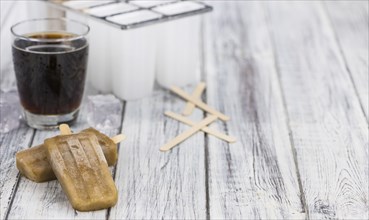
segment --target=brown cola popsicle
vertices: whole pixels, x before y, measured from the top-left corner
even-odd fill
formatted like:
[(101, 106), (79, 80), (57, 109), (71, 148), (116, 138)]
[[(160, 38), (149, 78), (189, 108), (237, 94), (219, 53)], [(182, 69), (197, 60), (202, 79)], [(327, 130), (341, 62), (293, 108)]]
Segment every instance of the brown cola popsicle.
[(114, 206), (117, 201), (117, 190), (104, 155), (96, 136), (90, 133), (81, 133), (66, 135), (61, 135), (44, 140), (44, 145), (48, 160), (56, 176), (68, 198), (74, 209), (81, 211), (90, 211), (104, 209)]
[[(16, 155), (16, 165), (21, 174), (33, 181), (38, 182), (43, 182), (53, 180), (57, 179), (56, 178), (48, 160), (47, 159), (46, 150), (43, 144), (37, 146), (17, 152)], [(126, 137), (122, 134), (120, 134), (111, 138), (93, 128), (89, 128), (80, 132), (94, 134), (97, 138), (102, 149), (106, 159), (109, 166), (115, 165), (117, 158), (117, 143), (121, 142)]]

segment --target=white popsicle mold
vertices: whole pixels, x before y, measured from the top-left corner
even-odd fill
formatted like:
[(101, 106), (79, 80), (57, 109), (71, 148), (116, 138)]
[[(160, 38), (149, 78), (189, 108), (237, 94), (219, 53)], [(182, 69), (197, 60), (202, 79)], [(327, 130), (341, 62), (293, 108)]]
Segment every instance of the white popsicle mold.
[[(193, 16), (160, 24), (161, 30), (159, 34), (158, 41), (159, 46), (157, 51), (156, 78), (157, 82), (163, 87), (168, 88), (174, 85), (178, 86), (182, 86), (200, 81), (200, 16)], [(205, 6), (192, 2), (183, 2), (175, 4), (169, 4), (153, 8), (152, 10), (167, 15), (171, 15), (185, 13), (189, 11), (196, 10), (203, 8)]]
[(75, 1), (69, 1), (63, 2), (63, 5), (70, 8), (74, 9), (79, 10), (87, 9), (88, 8), (97, 6), (107, 4), (114, 2), (116, 1), (112, 0), (82, 0), (78, 1), (74, 0)]
[(133, 4), (139, 6), (143, 8), (149, 8), (160, 5), (165, 4), (172, 3), (170, 2), (174, 2), (177, 0), (134, 0), (130, 2)]
[(121, 2), (119, 3), (117, 3), (105, 5), (99, 7), (95, 7), (90, 9), (85, 10), (86, 13), (97, 17), (105, 17), (111, 15), (127, 12), (135, 10), (139, 7)]
[[(67, 10), (67, 17), (76, 20), (89, 24), (91, 29), (89, 38), (90, 46), (87, 78), (95, 88), (103, 92), (112, 92), (118, 97), (125, 100), (137, 99), (151, 95), (156, 80), (162, 86), (167, 88), (173, 85), (182, 86), (200, 81), (200, 15), (186, 15), (198, 10), (200, 11), (206, 7), (204, 4), (190, 1), (178, 2), (174, 0), (158, 0), (121, 2), (103, 1), (87, 1), (83, 0), (63, 3), (67, 7), (77, 10), (77, 12)], [(168, 17), (172, 20), (168, 22), (160, 22), (161, 18), (165, 21)], [(169, 17), (177, 18), (178, 14), (180, 19), (173, 19)], [(114, 25), (105, 24), (109, 22)]]
[(153, 8), (152, 10), (169, 16), (174, 15), (185, 13), (187, 12), (199, 10), (205, 8), (205, 6), (204, 5), (189, 1), (183, 1), (175, 4), (167, 4)]
[[(114, 68), (112, 68), (112, 85), (114, 94), (120, 98), (127, 100), (132, 100), (142, 98), (150, 95), (153, 90), (155, 79), (155, 65), (157, 33), (158, 29), (156, 24), (151, 26), (129, 30), (122, 30), (115, 28), (110, 28), (109, 41), (114, 45), (110, 51), (112, 56), (111, 63)], [(148, 21), (159, 18), (161, 15), (145, 10), (141, 10), (139, 11), (106, 18), (118, 24), (130, 24), (132, 23)]]
[(168, 88), (174, 85), (179, 86), (186, 86), (184, 85), (195, 83), (200, 81), (200, 16), (194, 16), (160, 24), (158, 43), (156, 69), (156, 81), (163, 87)]
[(90, 18), (88, 22), (90, 26), (90, 35), (89, 54), (89, 58), (87, 72), (88, 76), (87, 77), (88, 80), (94, 87), (102, 92), (112, 92), (112, 85), (111, 80), (112, 74), (111, 53), (113, 46), (112, 42), (109, 41), (109, 32), (113, 27), (104, 24), (100, 22)]

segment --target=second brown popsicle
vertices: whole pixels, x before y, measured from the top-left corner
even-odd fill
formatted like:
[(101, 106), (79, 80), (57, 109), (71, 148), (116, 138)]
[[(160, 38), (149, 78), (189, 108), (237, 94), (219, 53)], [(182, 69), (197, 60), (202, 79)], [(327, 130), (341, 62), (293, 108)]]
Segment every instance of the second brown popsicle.
[[(17, 152), (16, 157), (16, 165), (21, 174), (33, 181), (38, 182), (43, 182), (50, 181), (56, 179), (56, 177), (53, 171), (47, 158), (46, 151), (43, 144), (37, 146)], [(104, 134), (93, 128), (89, 128), (80, 132), (84, 133), (88, 133), (92, 134), (96, 136), (101, 147), (107, 162), (110, 167), (115, 164), (117, 160), (117, 144), (125, 137), (119, 136), (115, 137), (121, 137), (121, 139), (114, 140)]]

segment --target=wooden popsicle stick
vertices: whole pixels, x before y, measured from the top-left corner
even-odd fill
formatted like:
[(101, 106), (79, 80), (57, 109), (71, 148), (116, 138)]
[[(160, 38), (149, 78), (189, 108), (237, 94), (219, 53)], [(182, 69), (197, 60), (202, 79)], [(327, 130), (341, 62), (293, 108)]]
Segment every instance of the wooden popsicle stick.
[[(232, 143), (236, 142), (236, 138), (235, 137), (229, 136), (218, 131), (210, 128), (208, 127), (203, 127), (201, 130), (220, 139), (221, 139), (230, 143)], [(177, 120), (191, 126), (194, 126), (196, 123), (185, 117), (181, 115), (174, 113), (175, 112), (166, 111), (165, 114), (167, 116)]]
[(205, 103), (200, 100), (196, 99), (189, 95), (184, 91), (178, 87), (177, 86), (173, 86), (172, 88), (171, 86), (171, 91), (178, 95), (184, 99), (191, 102), (200, 108), (209, 113), (216, 116), (220, 119), (224, 121), (226, 121), (230, 119), (229, 117), (218, 111), (209, 106)]
[(124, 140), (126, 137), (124, 134), (121, 134), (117, 135), (113, 137), (111, 137), (112, 141), (116, 144), (117, 144)]
[(171, 149), (178, 144), (182, 142), (194, 134), (198, 131), (202, 129), (202, 128), (215, 121), (218, 117), (214, 115), (210, 115), (208, 116), (200, 122), (193, 126), (192, 127), (176, 137), (166, 144), (161, 147), (160, 150), (160, 151), (164, 152), (169, 150)]
[(60, 123), (59, 128), (61, 135), (65, 135), (72, 134), (71, 130), (68, 124), (61, 124)]
[[(59, 125), (59, 128), (61, 135), (65, 135), (72, 134), (70, 127), (66, 124), (63, 124)], [(123, 134), (121, 134), (111, 137), (112, 141), (116, 144), (117, 144), (124, 140), (127, 137)]]
[[(206, 86), (204, 82), (200, 82), (197, 86), (193, 93), (192, 92), (192, 97), (200, 100), (200, 98)], [(182, 114), (187, 116), (192, 114), (193, 111), (195, 107), (194, 103), (188, 102), (187, 103), (182, 113)]]

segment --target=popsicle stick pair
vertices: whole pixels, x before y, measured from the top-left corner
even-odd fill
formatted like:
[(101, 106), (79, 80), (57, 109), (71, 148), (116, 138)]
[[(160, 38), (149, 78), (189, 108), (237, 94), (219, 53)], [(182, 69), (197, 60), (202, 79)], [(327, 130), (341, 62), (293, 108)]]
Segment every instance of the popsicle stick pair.
[[(69, 124), (61, 124), (60, 123), (59, 128), (61, 135), (67, 135), (72, 134), (72, 132), (69, 126), (67, 125)], [(109, 138), (116, 144), (117, 144), (124, 140), (126, 137), (126, 136), (122, 134), (119, 134), (117, 135)]]
[[(205, 88), (205, 83), (201, 82), (200, 82), (192, 94), (192, 97), (196, 99), (200, 99), (201, 96)], [(183, 115), (187, 116), (191, 115), (196, 106), (191, 102), (187, 102), (187, 103), (182, 113)]]
[(191, 136), (200, 130), (230, 143), (236, 142), (236, 138), (222, 133), (208, 127), (207, 126), (218, 119), (218, 118), (224, 121), (231, 119), (229, 117), (207, 105), (207, 104), (201, 101), (200, 97), (205, 88), (205, 83), (200, 83), (191, 95), (188, 94), (184, 91), (178, 87), (174, 86), (171, 89), (171, 91), (188, 101), (182, 113), (182, 114), (187, 116), (192, 114), (195, 107), (197, 107), (211, 114), (201, 121), (197, 123), (181, 115), (169, 111), (165, 112), (165, 115), (172, 118), (191, 126), (193, 126), (160, 148), (160, 151), (167, 151), (171, 149)]
[(230, 117), (216, 110), (200, 100), (199, 98), (191, 96), (177, 86), (173, 86), (172, 88), (171, 86), (171, 91), (187, 101), (193, 104), (197, 107), (211, 114), (216, 116), (223, 121), (227, 121), (231, 118)]

